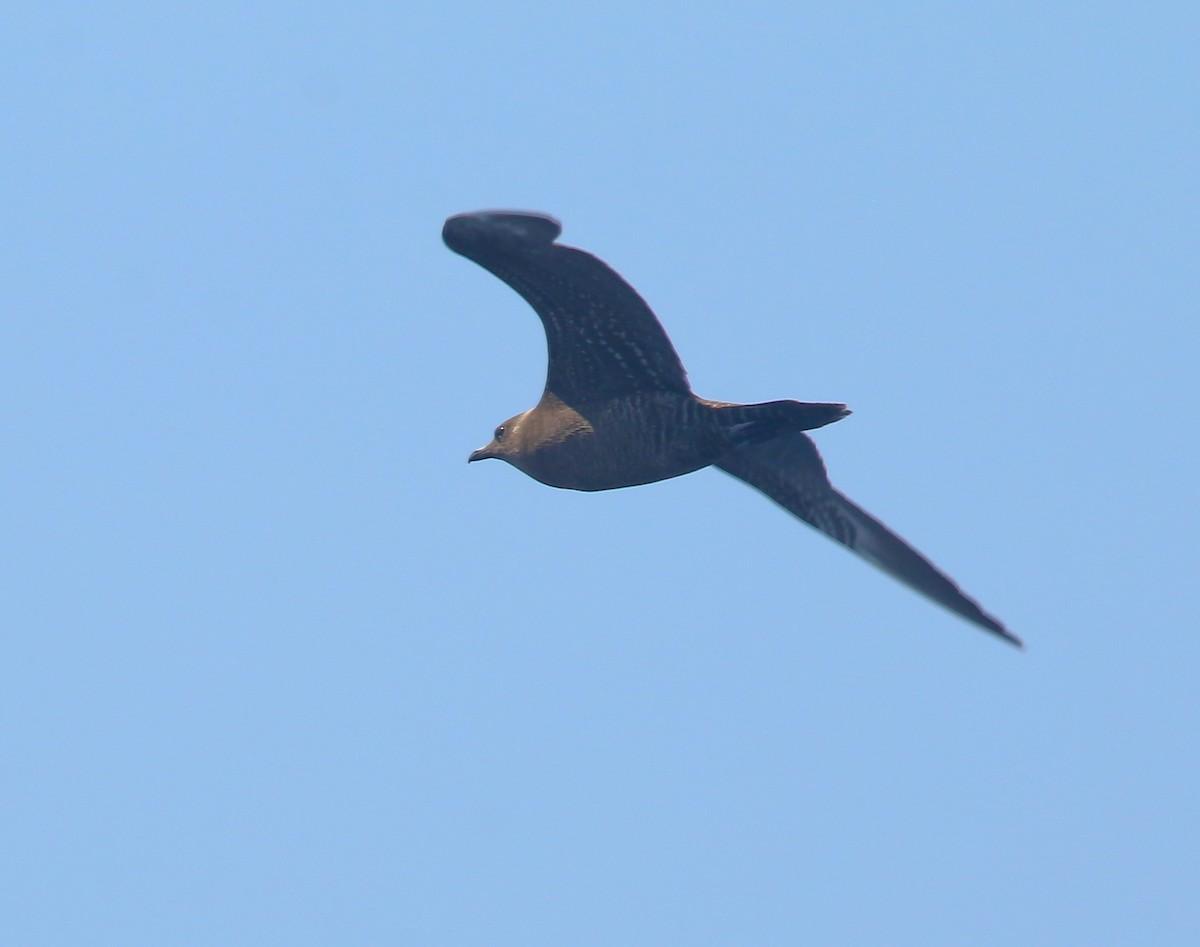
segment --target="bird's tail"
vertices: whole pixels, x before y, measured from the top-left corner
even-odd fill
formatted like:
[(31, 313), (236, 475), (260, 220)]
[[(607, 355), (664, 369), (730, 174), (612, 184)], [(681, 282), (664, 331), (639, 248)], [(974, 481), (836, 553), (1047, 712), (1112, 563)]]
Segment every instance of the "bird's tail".
[(721, 404), (715, 406), (729, 421), (728, 434), (737, 443), (760, 443), (787, 432), (799, 432), (819, 428), (844, 418), (851, 413), (844, 403), (812, 403), (784, 400), (755, 404)]

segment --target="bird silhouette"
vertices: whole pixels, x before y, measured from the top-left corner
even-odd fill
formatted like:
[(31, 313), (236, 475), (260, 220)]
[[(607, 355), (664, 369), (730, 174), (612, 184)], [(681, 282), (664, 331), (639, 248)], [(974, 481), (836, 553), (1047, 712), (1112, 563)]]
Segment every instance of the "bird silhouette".
[(594, 492), (654, 482), (713, 465), (759, 490), (791, 513), (903, 583), (964, 618), (1021, 648), (1021, 641), (906, 542), (831, 486), (815, 443), (804, 433), (849, 415), (845, 404), (778, 401), (756, 404), (733, 404), (700, 398), (691, 391), (684, 368), (658, 319), (637, 292), (603, 261), (579, 249), (556, 243), (562, 227), (553, 217), (529, 212), (487, 211), (452, 216), (444, 223), (443, 240), (450, 249), (488, 270), (521, 295), (541, 317), (547, 340), (549, 370), (539, 404), (497, 426), (489, 444), (471, 453), (468, 460), (501, 459), (547, 486)]

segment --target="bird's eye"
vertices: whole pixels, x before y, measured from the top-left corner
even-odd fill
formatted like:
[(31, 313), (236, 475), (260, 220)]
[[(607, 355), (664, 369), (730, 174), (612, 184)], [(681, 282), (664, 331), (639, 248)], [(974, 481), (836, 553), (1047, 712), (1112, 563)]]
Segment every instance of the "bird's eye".
[(499, 441), (503, 438), (505, 431), (504, 425), (500, 425), (495, 429), (494, 436), (495, 440)]

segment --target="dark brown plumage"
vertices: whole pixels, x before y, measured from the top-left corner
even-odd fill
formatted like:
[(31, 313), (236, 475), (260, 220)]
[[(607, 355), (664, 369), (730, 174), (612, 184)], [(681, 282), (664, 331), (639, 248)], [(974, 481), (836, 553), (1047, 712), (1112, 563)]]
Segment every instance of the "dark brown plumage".
[(836, 421), (850, 413), (843, 404), (780, 401), (747, 405), (708, 401), (692, 394), (683, 366), (655, 315), (637, 293), (605, 263), (581, 250), (555, 243), (562, 227), (551, 217), (532, 213), (496, 211), (458, 215), (447, 219), (442, 235), (447, 246), (493, 273), (519, 293), (541, 317), (547, 337), (548, 367), (545, 389), (537, 406), (500, 424), (491, 443), (469, 455), (469, 461), (498, 457), (549, 486), (591, 491), (650, 483), (714, 465), (760, 490), (790, 512), (932, 600), (1020, 647), (1021, 641), (894, 533), (831, 487), (814, 442), (802, 432)]

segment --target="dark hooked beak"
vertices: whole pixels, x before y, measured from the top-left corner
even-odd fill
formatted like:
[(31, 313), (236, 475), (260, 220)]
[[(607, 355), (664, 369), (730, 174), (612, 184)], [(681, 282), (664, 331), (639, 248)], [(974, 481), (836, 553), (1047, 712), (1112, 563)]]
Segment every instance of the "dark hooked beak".
[(495, 455), (490, 451), (489, 447), (484, 447), (472, 452), (468, 458), (468, 463), (481, 460), (493, 458)]

